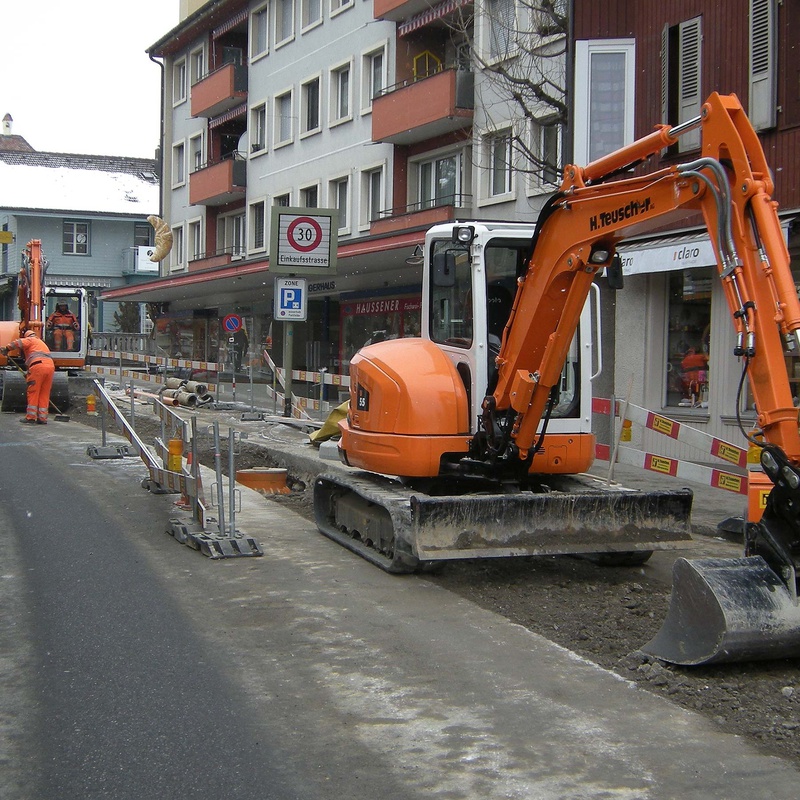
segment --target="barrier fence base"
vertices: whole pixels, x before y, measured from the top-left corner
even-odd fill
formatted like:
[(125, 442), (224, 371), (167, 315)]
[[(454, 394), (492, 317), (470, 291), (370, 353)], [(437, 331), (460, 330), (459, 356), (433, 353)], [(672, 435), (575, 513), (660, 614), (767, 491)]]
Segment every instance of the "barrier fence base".
[(170, 519), (170, 528), (166, 531), (177, 541), (199, 551), (204, 555), (212, 559), (263, 556), (263, 552), (259, 544), (252, 537), (243, 535), (238, 533), (231, 537), (212, 533), (208, 533), (198, 526), (178, 519)]
[(127, 445), (109, 445), (105, 446), (89, 446), (86, 451), (88, 456), (93, 459), (110, 459), (123, 458), (132, 455), (129, 450)]

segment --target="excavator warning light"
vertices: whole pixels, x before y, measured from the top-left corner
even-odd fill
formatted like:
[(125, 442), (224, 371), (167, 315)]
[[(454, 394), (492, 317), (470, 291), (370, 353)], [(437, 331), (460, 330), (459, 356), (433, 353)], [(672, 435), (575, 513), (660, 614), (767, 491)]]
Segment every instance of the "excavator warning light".
[(452, 240), (459, 243), (466, 244), (471, 243), (475, 236), (475, 230), (474, 226), (456, 226), (453, 231)]

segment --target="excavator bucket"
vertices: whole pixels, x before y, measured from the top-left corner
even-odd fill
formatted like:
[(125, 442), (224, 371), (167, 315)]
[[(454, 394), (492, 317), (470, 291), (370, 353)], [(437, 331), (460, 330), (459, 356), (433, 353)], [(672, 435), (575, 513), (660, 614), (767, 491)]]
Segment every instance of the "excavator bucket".
[(743, 558), (686, 560), (681, 558), (674, 563), (672, 595), (667, 617), (660, 631), (642, 650), (665, 661), (685, 665), (800, 657), (800, 609), (797, 577), (800, 564), (800, 539), (797, 532), (796, 488), (800, 483), (800, 476), (780, 449), (767, 444), (761, 455), (762, 466), (773, 484), (760, 520), (747, 523), (744, 530), (745, 548)]
[(679, 557), (674, 564), (672, 595), (666, 620), (657, 635), (641, 649), (645, 652), (671, 664), (694, 665), (726, 662), (776, 659), (800, 656), (800, 607), (784, 583), (760, 555), (738, 558), (689, 560)]

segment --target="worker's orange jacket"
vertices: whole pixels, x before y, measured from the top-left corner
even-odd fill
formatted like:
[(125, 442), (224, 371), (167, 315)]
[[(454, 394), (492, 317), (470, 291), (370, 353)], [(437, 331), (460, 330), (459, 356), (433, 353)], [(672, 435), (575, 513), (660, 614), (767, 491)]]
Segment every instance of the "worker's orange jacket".
[(51, 351), (44, 341), (35, 336), (19, 338), (9, 343), (8, 348), (10, 349), (14, 348), (22, 352), (25, 359), (26, 366), (30, 367), (35, 363), (39, 361), (52, 360)]
[(80, 327), (78, 321), (75, 315), (71, 311), (65, 312), (55, 311), (49, 317), (46, 324), (48, 328), (57, 328), (64, 329), (71, 328), (76, 330)]

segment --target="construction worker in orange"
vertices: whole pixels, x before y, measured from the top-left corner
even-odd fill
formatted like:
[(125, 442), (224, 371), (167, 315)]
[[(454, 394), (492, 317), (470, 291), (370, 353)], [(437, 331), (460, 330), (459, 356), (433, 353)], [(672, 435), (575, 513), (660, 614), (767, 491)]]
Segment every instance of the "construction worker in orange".
[(53, 337), (54, 347), (56, 351), (73, 351), (75, 340), (75, 332), (79, 330), (79, 323), (77, 318), (71, 310), (66, 302), (61, 302), (56, 305), (56, 309), (48, 318), (46, 322), (46, 327), (48, 331), (52, 331)]
[(9, 350), (18, 350), (24, 355), (27, 372), (26, 378), (27, 396), (26, 416), (20, 422), (30, 424), (47, 424), (50, 401), (50, 396), (55, 368), (51, 352), (43, 340), (39, 338), (33, 330), (27, 330), (23, 336), (11, 342), (5, 347), (0, 348), (0, 352), (6, 355)]

